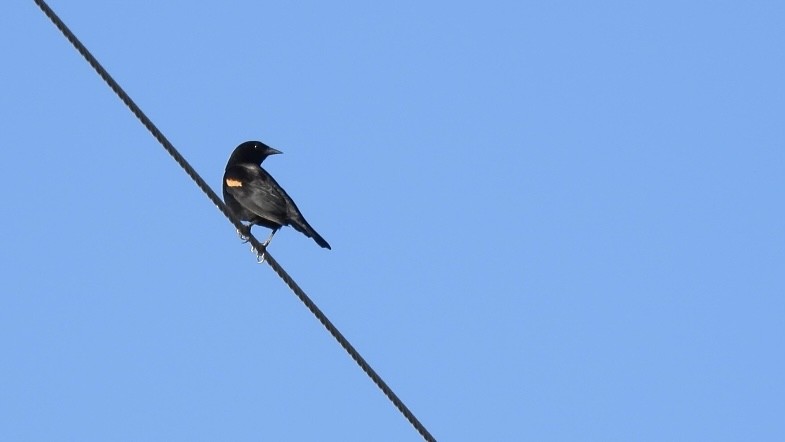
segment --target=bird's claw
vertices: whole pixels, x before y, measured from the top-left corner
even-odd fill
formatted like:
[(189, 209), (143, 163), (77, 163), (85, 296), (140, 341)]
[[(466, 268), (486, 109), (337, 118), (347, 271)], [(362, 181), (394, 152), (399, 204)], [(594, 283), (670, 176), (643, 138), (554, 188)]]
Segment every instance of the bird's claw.
[(260, 252), (254, 248), (252, 246), (252, 251), (255, 253), (257, 261), (258, 264), (262, 264), (265, 262), (266, 256), (266, 252)]
[(250, 241), (250, 237), (245, 235), (240, 229), (236, 229), (237, 233), (239, 237), (243, 243), (246, 243)]

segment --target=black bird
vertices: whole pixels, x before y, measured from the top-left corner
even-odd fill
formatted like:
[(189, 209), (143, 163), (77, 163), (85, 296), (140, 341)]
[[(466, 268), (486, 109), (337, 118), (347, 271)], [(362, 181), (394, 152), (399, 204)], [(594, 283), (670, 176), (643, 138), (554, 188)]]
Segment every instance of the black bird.
[(227, 163), (223, 180), (223, 198), (228, 207), (239, 219), (250, 222), (248, 229), (257, 224), (273, 230), (264, 245), (268, 244), (278, 229), (288, 224), (298, 231), (315, 240), (317, 244), (324, 248), (330, 249), (330, 245), (309, 225), (291, 198), (269, 173), (261, 168), (261, 164), (268, 156), (283, 153), (258, 141), (248, 141), (239, 145), (233, 152)]

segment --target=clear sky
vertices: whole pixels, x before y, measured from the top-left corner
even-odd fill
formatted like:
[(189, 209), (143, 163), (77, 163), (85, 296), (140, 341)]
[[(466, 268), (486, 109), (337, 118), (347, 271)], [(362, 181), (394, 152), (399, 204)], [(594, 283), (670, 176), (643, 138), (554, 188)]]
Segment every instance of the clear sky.
[[(440, 441), (546, 441), (785, 440), (785, 1), (299, 2), (74, 2), (51, 0), (52, 6), (216, 191), (229, 153), (242, 141), (259, 139), (286, 153), (264, 163), (334, 249), (328, 252), (289, 227), (279, 232), (269, 249)], [(1, 74), (0, 187), (3, 199), (0, 267), (0, 440), (167, 441), (261, 440), (416, 441), (419, 436), (267, 266), (259, 266), (232, 227), (30, 1), (5, 1), (0, 8)]]

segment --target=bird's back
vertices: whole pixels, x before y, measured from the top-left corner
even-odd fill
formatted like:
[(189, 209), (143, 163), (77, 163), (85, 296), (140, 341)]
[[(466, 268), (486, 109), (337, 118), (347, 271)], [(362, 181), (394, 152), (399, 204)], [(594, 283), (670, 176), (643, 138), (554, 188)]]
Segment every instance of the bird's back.
[(293, 200), (268, 172), (256, 164), (241, 163), (227, 166), (224, 176), (224, 198), (233, 210), (238, 213), (229, 201), (233, 199), (241, 208), (240, 213), (245, 215), (239, 215), (242, 219), (274, 229), (284, 225), (289, 225), (305, 235), (314, 239), (321, 247), (330, 248), (329, 244), (313, 229), (305, 219)]

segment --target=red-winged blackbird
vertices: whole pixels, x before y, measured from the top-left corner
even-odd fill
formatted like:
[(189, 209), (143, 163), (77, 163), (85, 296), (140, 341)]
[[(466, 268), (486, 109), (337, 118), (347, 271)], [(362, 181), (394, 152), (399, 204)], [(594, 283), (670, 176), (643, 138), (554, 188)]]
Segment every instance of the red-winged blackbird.
[(308, 224), (291, 198), (277, 182), (259, 165), (270, 155), (283, 153), (258, 141), (249, 141), (241, 144), (234, 150), (226, 166), (223, 182), (223, 194), (226, 205), (241, 220), (250, 222), (249, 229), (254, 225), (260, 225), (273, 230), (264, 244), (266, 246), (278, 229), (285, 225), (289, 225), (317, 242), (321, 247), (330, 249), (330, 245)]

